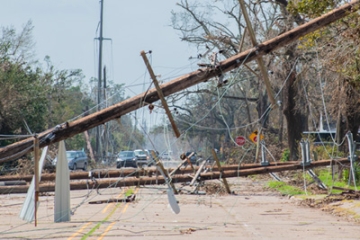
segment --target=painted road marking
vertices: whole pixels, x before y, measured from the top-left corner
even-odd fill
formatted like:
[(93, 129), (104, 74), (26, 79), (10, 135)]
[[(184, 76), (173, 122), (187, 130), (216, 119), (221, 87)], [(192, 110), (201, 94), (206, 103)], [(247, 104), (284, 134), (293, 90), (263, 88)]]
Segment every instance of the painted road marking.
[[(108, 203), (106, 207), (102, 210), (102, 213), (106, 213), (110, 206), (114, 206), (116, 204), (114, 203)], [(122, 196), (124, 192), (124, 189), (122, 189), (122, 190), (118, 196), (116, 197), (118, 198)]]
[(89, 222), (87, 223), (83, 226), (76, 232), (67, 239), (70, 240), (72, 239), (81, 233), (82, 233), (83, 230), (93, 222)]
[(81, 240), (83, 240), (87, 239), (87, 237), (91, 236), (104, 222), (108, 221), (109, 218), (114, 214), (117, 209), (121, 204), (122, 203), (117, 203), (119, 204), (116, 204), (112, 211), (101, 221), (96, 224), (90, 231), (81, 238)]
[(106, 213), (109, 207), (114, 205), (114, 203), (108, 203), (106, 207), (102, 210), (102, 213)]
[(122, 213), (125, 213), (129, 205), (129, 201), (124, 207), (122, 211)]
[[(77, 236), (85, 230), (87, 226), (88, 227), (91, 223), (92, 225), (92, 222), (90, 222), (86, 224), (82, 227), (76, 232), (68, 238), (68, 240), (72, 240), (73, 238)], [(110, 208), (108, 207), (113, 206), (116, 204), (112, 203), (108, 203), (106, 207), (102, 210), (102, 213), (106, 213), (106, 211)], [(118, 198), (122, 195), (123, 195), (125, 190), (123, 188), (122, 190), (117, 197)], [(117, 207), (116, 205), (115, 210)]]
[[(102, 240), (111, 229), (116, 222), (115, 220), (114, 222), (113, 222), (108, 226), (104, 232), (98, 239), (98, 240)], [(121, 214), (125, 213), (130, 203), (129, 201), (124, 207), (121, 213), (123, 213)], [(136, 188), (133, 194), (136, 194), (138, 192), (139, 188)]]
[[(108, 220), (116, 211), (121, 204), (121, 202), (117, 204), (116, 204), (112, 211), (101, 221), (96, 224), (92, 229), (81, 238), (81, 240), (85, 240), (95, 232), (103, 223), (108, 221)], [(108, 226), (107, 231), (107, 232), (110, 231), (110, 230), (114, 224), (112, 224), (117, 222), (114, 222)], [(139, 188), (136, 188), (133, 194), (136, 194), (138, 192)], [(106, 234), (105, 235), (106, 230), (100, 237), (102, 236), (103, 238)], [(126, 210), (124, 211), (123, 209), (122, 213), (124, 213)], [(127, 207), (125, 208), (127, 209)]]
[(110, 230), (116, 222), (111, 223), (109, 226), (108, 226), (104, 232), (98, 239), (98, 240), (102, 240)]

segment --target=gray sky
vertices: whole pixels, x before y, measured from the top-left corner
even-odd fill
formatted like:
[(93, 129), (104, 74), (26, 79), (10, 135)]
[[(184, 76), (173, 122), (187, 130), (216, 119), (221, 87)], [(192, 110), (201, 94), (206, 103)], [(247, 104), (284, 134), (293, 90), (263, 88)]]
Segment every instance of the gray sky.
[[(103, 54), (103, 62), (106, 66), (108, 71), (107, 77), (117, 83), (124, 83), (128, 86), (135, 84), (140, 84), (151, 81), (148, 76), (143, 76), (146, 71), (145, 65), (140, 55), (140, 51), (153, 50), (152, 56), (148, 56), (157, 75), (161, 75), (160, 80), (168, 81), (178, 76), (195, 70), (196, 66), (190, 66), (189, 56), (197, 54), (191, 51), (187, 43), (180, 41), (178, 33), (171, 28), (171, 10), (176, 9), (176, 1), (156, 1), (140, 0), (136, 1), (104, 0), (104, 28), (103, 33), (104, 37), (113, 39), (110, 41), (104, 41)], [(97, 77), (98, 65), (98, 41), (93, 40), (100, 35), (97, 30), (100, 19), (100, 0), (33, 0), (29, 1), (23, 0), (15, 0), (7, 1), (3, 0), (0, 9), (0, 23), (2, 27), (13, 26), (19, 31), (28, 20), (32, 20), (34, 28), (33, 33), (36, 49), (37, 57), (41, 62), (48, 54), (57, 69), (82, 69), (87, 81), (92, 77)], [(132, 96), (146, 90), (148, 86), (127, 87), (126, 95)]]

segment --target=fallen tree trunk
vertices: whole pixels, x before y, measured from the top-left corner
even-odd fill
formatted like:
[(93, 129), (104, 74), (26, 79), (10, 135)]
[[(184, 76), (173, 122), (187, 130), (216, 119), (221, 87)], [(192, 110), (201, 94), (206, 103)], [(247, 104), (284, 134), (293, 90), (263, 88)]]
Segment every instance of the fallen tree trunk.
[[(264, 174), (273, 172), (277, 172), (302, 169), (316, 168), (317, 167), (328, 166), (332, 160), (327, 160), (325, 161), (316, 161), (307, 166), (303, 166), (298, 163), (296, 164), (287, 164), (278, 166), (260, 167), (236, 170), (228, 170), (220, 172), (210, 172), (199, 174), (202, 181), (224, 178), (240, 177), (260, 174)], [(115, 178), (86, 180), (72, 181), (70, 184), (70, 190), (95, 189), (115, 187), (135, 186), (164, 184), (165, 182), (164, 178), (161, 175), (157, 177), (137, 177)], [(27, 193), (28, 186), (0, 186), (0, 194), (23, 193)], [(190, 182), (193, 178), (187, 174), (179, 175), (177, 174), (172, 177), (172, 181), (175, 183)], [(55, 192), (55, 184), (49, 182), (47, 183), (40, 184), (39, 189), (40, 192)], [(333, 162), (344, 164), (350, 161), (347, 159), (338, 159)]]
[[(270, 53), (276, 49), (296, 40), (305, 35), (321, 28), (337, 20), (342, 18), (355, 11), (359, 8), (360, 0), (355, 0), (300, 26), (262, 43), (253, 48), (233, 56), (221, 62), (213, 69), (204, 68), (184, 75), (160, 86), (164, 96), (168, 96), (175, 93), (190, 87), (238, 67), (245, 63), (254, 60), (263, 55)], [(63, 140), (107, 122), (120, 117), (143, 106), (159, 100), (158, 94), (155, 88), (151, 88), (147, 93), (143, 93), (126, 100), (102, 110), (74, 121), (61, 124), (56, 127), (43, 132), (38, 135), (40, 142), (40, 147), (44, 147), (51, 144)], [(0, 163), (10, 161), (32, 151), (33, 138), (29, 138), (7, 146), (0, 149)]]

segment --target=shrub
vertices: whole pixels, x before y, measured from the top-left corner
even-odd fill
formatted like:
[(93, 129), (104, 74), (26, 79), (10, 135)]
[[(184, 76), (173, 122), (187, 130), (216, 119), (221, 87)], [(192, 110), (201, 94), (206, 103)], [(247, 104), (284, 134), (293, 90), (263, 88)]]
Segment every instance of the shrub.
[(290, 157), (290, 151), (287, 147), (282, 153), (280, 161), (283, 162), (289, 161)]
[(337, 150), (336, 146), (326, 145), (323, 145), (319, 146), (314, 146), (313, 149), (313, 153), (318, 157), (316, 158), (320, 160), (325, 159), (329, 159), (335, 157), (344, 157), (345, 155), (345, 153)]

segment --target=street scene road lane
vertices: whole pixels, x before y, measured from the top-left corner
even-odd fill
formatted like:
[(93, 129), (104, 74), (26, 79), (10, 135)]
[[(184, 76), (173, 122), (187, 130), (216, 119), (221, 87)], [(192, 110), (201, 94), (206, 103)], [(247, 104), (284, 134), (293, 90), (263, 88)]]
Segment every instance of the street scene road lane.
[[(119, 188), (71, 191), (71, 208), (73, 212), (70, 222), (53, 223), (54, 197), (51, 193), (40, 197), (40, 203), (37, 228), (33, 223), (24, 222), (18, 217), (25, 194), (0, 195), (0, 203), (2, 210), (0, 217), (0, 239), (117, 239), (121, 238), (140, 239), (206, 239), (277, 239), (359, 239), (359, 224), (341, 218), (320, 210), (296, 205), (291, 198), (264, 190), (263, 183), (245, 178), (229, 179), (231, 189), (237, 195), (223, 195), (219, 194), (195, 195), (189, 194), (183, 189), (182, 194), (176, 195), (180, 208), (180, 214), (174, 214), (169, 206), (166, 186), (140, 186), (136, 188)], [(125, 192), (137, 194), (134, 202), (104, 203), (99, 202), (108, 199), (123, 198)], [(213, 180), (213, 184), (221, 184), (221, 181)], [(98, 200), (99, 204), (88, 204)], [(176, 185), (179, 189), (182, 185)]]

